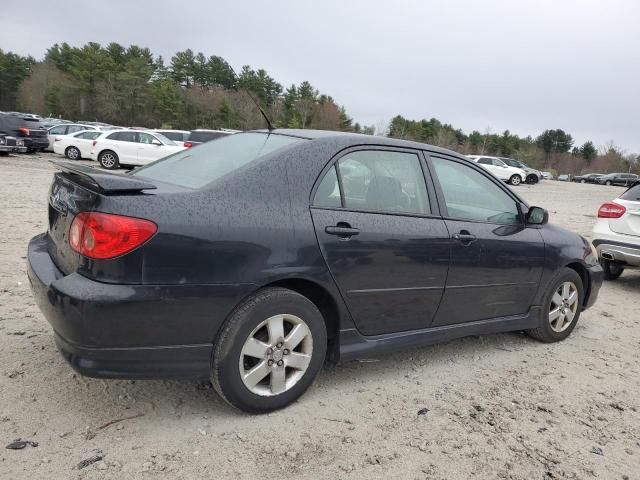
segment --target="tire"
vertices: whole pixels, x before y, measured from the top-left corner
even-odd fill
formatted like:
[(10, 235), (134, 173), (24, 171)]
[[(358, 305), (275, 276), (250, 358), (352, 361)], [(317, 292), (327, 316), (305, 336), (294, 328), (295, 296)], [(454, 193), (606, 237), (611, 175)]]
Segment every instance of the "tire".
[(604, 273), (604, 279), (611, 281), (615, 280), (620, 277), (624, 270), (623, 266), (614, 262), (608, 260), (600, 259), (600, 263), (603, 269)]
[(533, 185), (538, 183), (539, 181), (538, 177), (536, 175), (532, 174), (526, 177), (526, 183), (530, 185)]
[(612, 182), (608, 180), (605, 182), (605, 185), (610, 186), (612, 185)]
[(98, 157), (98, 161), (103, 168), (111, 170), (119, 168), (119, 160), (118, 155), (114, 152), (110, 150), (106, 150), (101, 152)]
[(522, 179), (519, 175), (515, 174), (511, 176), (509, 180), (509, 184), (515, 186), (519, 185), (522, 183)]
[[(584, 299), (584, 288), (581, 277), (575, 270), (564, 267), (549, 285), (543, 297), (543, 307), (540, 312), (539, 326), (526, 332), (533, 338), (546, 343), (561, 341), (568, 337), (577, 323), (581, 312)], [(568, 308), (556, 303), (560, 299), (564, 300), (563, 287), (568, 284), (575, 288), (569, 291), (571, 295), (574, 291), (577, 295)], [(563, 307), (566, 313), (562, 314)], [(557, 311), (558, 315), (554, 316)]]
[(36, 152), (36, 150), (32, 148), (27, 148), (26, 154), (27, 153), (32, 154)]
[(586, 180), (584, 179), (582, 179), (581, 178), (580, 183), (584, 183), (582, 184), (586, 183)]
[[(262, 289), (240, 304), (227, 320), (214, 346), (211, 370), (211, 381), (218, 394), (232, 406), (249, 413), (265, 413), (285, 407), (299, 398), (311, 384), (324, 363), (327, 345), (327, 335), (324, 319), (317, 307), (307, 298), (293, 291), (279, 287)], [(307, 336), (287, 351), (288, 342), (295, 328)], [(300, 363), (298, 368), (291, 368), (293, 358)], [(250, 372), (257, 372), (253, 379), (246, 378)], [(275, 337), (268, 325), (275, 325)], [(276, 327), (280, 324), (284, 325), (282, 331)], [(247, 349), (253, 349), (252, 354), (246, 354)]]
[(78, 148), (73, 146), (69, 146), (65, 151), (65, 157), (71, 160), (81, 160), (81, 154)]

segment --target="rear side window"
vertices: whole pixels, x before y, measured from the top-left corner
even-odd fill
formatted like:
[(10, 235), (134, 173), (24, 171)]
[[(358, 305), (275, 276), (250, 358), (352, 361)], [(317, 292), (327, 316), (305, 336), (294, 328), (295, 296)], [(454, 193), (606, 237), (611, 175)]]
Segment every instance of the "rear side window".
[(132, 131), (130, 132), (117, 132), (110, 134), (107, 138), (107, 139), (112, 140), (124, 141), (129, 142), (136, 142), (136, 132)]
[(86, 131), (73, 135), (77, 138), (88, 139), (93, 140), (97, 138), (97, 137), (101, 135), (101, 132), (97, 131)]
[(343, 156), (337, 163), (337, 171), (333, 168), (328, 171), (318, 187), (314, 201), (314, 206), (327, 207), (341, 207), (340, 192), (337, 185), (337, 175), (339, 173), (343, 191), (344, 208), (354, 210), (379, 211), (393, 213), (426, 214), (431, 212), (424, 178), (418, 156), (412, 153), (378, 150), (356, 151)]
[(158, 133), (160, 133), (169, 139), (173, 141), (177, 141), (181, 142), (185, 140), (188, 136), (188, 135), (182, 132), (166, 131), (161, 131)]
[(483, 164), (491, 165), (493, 164), (492, 159), (488, 158), (480, 158), (478, 161), (478, 163)]
[(631, 201), (640, 201), (640, 184), (639, 184), (632, 187), (625, 192), (620, 196), (621, 199)]
[(136, 170), (133, 174), (150, 179), (192, 188), (200, 188), (234, 171), (255, 160), (279, 149), (306, 140), (301, 138), (275, 134), (249, 132), (227, 136), (216, 141), (204, 144), (195, 148), (184, 150)]
[(73, 125), (68, 127), (67, 134), (75, 133), (81, 131), (89, 129), (94, 129), (91, 127), (87, 128), (87, 127), (79, 125)]
[(68, 126), (58, 126), (49, 130), (49, 134), (56, 135), (64, 135), (66, 131), (67, 127)]

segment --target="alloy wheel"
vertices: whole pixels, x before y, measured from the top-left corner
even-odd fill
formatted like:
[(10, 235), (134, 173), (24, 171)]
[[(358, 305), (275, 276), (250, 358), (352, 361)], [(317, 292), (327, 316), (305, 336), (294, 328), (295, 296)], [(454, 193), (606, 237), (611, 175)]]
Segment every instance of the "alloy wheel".
[(100, 162), (104, 168), (111, 168), (115, 165), (116, 161), (115, 156), (110, 153), (106, 153), (101, 156), (101, 160)]
[(556, 333), (560, 333), (567, 329), (571, 324), (577, 311), (578, 305), (578, 290), (575, 284), (570, 281), (566, 281), (559, 286), (552, 297), (548, 318), (551, 329)]
[(262, 396), (271, 396), (280, 394), (292, 388), (304, 375), (310, 363), (313, 351), (313, 339), (310, 329), (302, 319), (294, 315), (288, 314), (281, 314), (270, 317), (259, 324), (249, 335), (242, 348), (239, 363), (240, 376), (245, 386), (254, 394)]
[(79, 150), (74, 147), (70, 147), (67, 152), (67, 156), (69, 159), (76, 160), (79, 158)]

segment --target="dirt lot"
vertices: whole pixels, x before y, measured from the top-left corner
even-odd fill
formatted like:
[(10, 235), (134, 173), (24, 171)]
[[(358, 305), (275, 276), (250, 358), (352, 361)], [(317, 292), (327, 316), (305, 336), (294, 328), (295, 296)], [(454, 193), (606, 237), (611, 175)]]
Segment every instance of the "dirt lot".
[[(207, 385), (170, 381), (106, 381), (77, 376), (56, 351), (49, 326), (33, 302), (25, 272), (26, 243), (30, 237), (46, 229), (46, 194), (53, 170), (44, 156), (0, 158), (0, 443), (0, 479), (71, 478), (409, 478), (459, 479), (466, 478), (541, 479), (640, 478), (640, 273), (626, 272), (618, 281), (603, 285), (597, 306), (584, 313), (572, 336), (565, 342), (546, 346), (518, 333), (469, 338), (384, 357), (378, 361), (326, 366), (315, 384), (299, 402), (280, 412), (252, 417), (229, 408)], [(519, 187), (517, 191), (533, 203), (550, 209), (552, 221), (588, 236), (599, 203), (615, 197), (622, 189), (547, 181), (540, 185)], [(39, 443), (20, 450), (8, 450), (3, 447), (19, 437)], [(78, 463), (97, 454), (105, 458), (79, 470)], [(134, 416), (117, 424), (108, 422)]]

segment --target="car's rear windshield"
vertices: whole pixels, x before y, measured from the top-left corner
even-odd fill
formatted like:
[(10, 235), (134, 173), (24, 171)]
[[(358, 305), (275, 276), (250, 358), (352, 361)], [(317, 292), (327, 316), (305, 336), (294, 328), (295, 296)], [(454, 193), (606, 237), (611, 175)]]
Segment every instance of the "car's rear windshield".
[(301, 138), (275, 134), (249, 132), (226, 136), (177, 153), (136, 170), (132, 175), (138, 175), (150, 179), (192, 188), (199, 188), (261, 157), (281, 148), (305, 140)]
[(229, 134), (225, 132), (207, 131), (192, 131), (188, 138), (189, 141), (198, 142), (207, 142), (211, 140), (215, 139), (229, 135)]
[(631, 201), (640, 201), (640, 184), (638, 184), (625, 191), (620, 197), (621, 199)]

